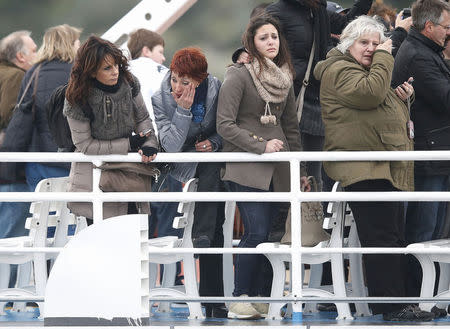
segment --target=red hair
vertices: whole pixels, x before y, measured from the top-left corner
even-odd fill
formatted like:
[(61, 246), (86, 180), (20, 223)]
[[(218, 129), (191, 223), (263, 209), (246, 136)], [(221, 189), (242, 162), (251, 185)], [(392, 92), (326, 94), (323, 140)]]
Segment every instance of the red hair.
[(174, 55), (170, 66), (170, 70), (176, 73), (181, 77), (188, 77), (200, 83), (200, 82), (204, 80), (208, 75), (207, 71), (208, 67), (207, 61), (205, 56), (200, 48), (193, 47), (189, 47), (178, 50)]

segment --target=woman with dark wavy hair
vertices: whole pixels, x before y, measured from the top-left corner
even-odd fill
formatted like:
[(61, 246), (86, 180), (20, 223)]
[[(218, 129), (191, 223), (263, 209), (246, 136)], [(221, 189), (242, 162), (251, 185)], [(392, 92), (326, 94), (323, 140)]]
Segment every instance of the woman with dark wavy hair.
[[(64, 106), (64, 115), (67, 117), (76, 151), (91, 155), (122, 154), (138, 151), (142, 156), (142, 162), (146, 163), (155, 159), (158, 149), (158, 143), (154, 132), (152, 123), (140, 92), (138, 80), (128, 71), (128, 64), (120, 49), (110, 42), (92, 35), (79, 49), (72, 70), (66, 94), (66, 100)], [(92, 163), (73, 163), (71, 168), (69, 192), (83, 192), (92, 190)], [(126, 214), (133, 205), (121, 202), (104, 203), (103, 213), (105, 218)], [(76, 214), (92, 219), (92, 205), (88, 203), (69, 203), (69, 208)], [(148, 203), (135, 205), (145, 213), (149, 211)]]

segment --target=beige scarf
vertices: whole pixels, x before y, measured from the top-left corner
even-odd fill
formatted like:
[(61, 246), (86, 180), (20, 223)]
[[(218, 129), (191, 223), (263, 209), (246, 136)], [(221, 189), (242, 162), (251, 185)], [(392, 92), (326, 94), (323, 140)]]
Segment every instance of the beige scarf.
[(293, 77), (287, 64), (285, 64), (281, 67), (279, 67), (272, 61), (266, 58), (264, 59), (267, 66), (260, 71), (259, 61), (255, 60), (251, 63), (245, 65), (251, 75), (258, 93), (265, 102), (279, 103), (285, 100), (293, 83)]
[[(272, 60), (265, 58), (265, 63), (267, 67), (260, 70), (260, 66), (258, 60), (253, 60), (253, 62), (249, 64), (245, 64), (245, 66), (248, 70), (253, 80), (258, 93), (266, 103), (265, 108), (265, 114), (261, 117), (261, 121), (264, 125), (270, 122), (276, 124), (275, 117), (271, 113), (269, 103), (279, 103), (285, 100), (293, 83), (293, 77), (288, 65), (284, 64), (282, 67), (278, 67)], [(264, 116), (267, 119), (263, 119)]]

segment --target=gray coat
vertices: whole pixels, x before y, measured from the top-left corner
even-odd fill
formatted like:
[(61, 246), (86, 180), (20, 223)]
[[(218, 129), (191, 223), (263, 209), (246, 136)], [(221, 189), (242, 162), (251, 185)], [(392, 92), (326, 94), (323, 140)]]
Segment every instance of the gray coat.
[[(113, 94), (104, 92), (96, 88), (92, 88), (88, 100), (89, 104), (93, 110), (94, 118), (92, 122), (85, 116), (80, 108), (76, 106), (72, 107), (66, 99), (63, 112), (67, 117), (76, 151), (89, 155), (126, 154), (131, 150), (128, 138), (132, 132), (138, 133), (147, 131), (153, 128), (152, 123), (140, 92), (136, 97), (132, 98), (132, 90), (128, 83), (123, 82), (119, 90)], [(92, 163), (72, 163), (69, 181), (69, 192), (92, 192)], [(127, 214), (127, 202), (116, 202), (114, 203), (105, 203), (103, 208), (104, 218)], [(69, 203), (69, 207), (73, 213), (87, 217), (92, 219), (92, 205), (88, 203)], [(153, 130), (151, 134), (147, 139), (143, 146), (159, 147)], [(107, 111), (105, 107), (108, 101), (111, 111)]]
[[(296, 112), (294, 92), (292, 86), (287, 97), (283, 102), (274, 104), (270, 103), (272, 114), (276, 116), (277, 125), (270, 124), (264, 125), (260, 123), (260, 118), (264, 113), (265, 103), (259, 95), (249, 72), (242, 64), (236, 64), (228, 68), (219, 96), (217, 119), (217, 130), (224, 140), (223, 152), (249, 152), (259, 154), (264, 154), (267, 141), (274, 139), (279, 139), (284, 142), (284, 151), (301, 151), (299, 131)], [(290, 181), (289, 163), (257, 162), (259, 163), (227, 163), (222, 178), (243, 185), (268, 191), (272, 180), (275, 191), (289, 191)]]
[[(167, 152), (195, 152), (195, 143), (200, 135), (205, 139), (209, 139), (213, 146), (214, 151), (219, 151), (222, 147), (222, 138), (216, 133), (216, 116), (218, 96), (219, 90), (221, 86), (221, 82), (215, 77), (208, 75), (208, 86), (206, 102), (206, 110), (204, 118), (202, 122), (196, 123), (192, 121), (192, 114), (190, 111), (178, 106), (171, 94), (171, 86), (170, 84), (171, 72), (168, 72), (162, 81), (161, 88), (152, 97), (152, 103), (161, 146)], [(181, 182), (185, 182), (194, 176), (197, 168), (197, 163), (176, 163), (171, 173), (174, 178)]]

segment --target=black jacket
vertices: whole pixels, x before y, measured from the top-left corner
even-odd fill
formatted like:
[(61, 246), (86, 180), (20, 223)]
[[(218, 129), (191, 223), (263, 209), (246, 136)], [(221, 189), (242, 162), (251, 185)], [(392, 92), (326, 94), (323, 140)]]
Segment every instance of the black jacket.
[[(35, 101), (35, 123), (31, 143), (28, 148), (28, 152), (57, 152), (57, 147), (49, 130), (46, 110), (46, 104), (54, 90), (59, 86), (67, 83), (69, 79), (72, 64), (55, 60), (50, 62), (46, 61), (42, 63), (38, 78), (37, 91)], [(27, 71), (22, 83), (18, 98), (19, 100), (22, 95), (27, 84), (38, 64)], [(26, 102), (32, 98), (34, 83), (33, 82), (27, 92), (23, 101)], [(22, 134), (18, 130), (16, 138), (23, 138)]]
[(331, 33), (340, 34), (349, 21), (360, 15), (367, 13), (371, 6), (373, 0), (358, 0), (351, 9), (347, 15), (343, 16), (326, 10), (327, 4), (325, 0), (320, 0), (319, 8), (312, 10), (305, 4), (303, 0), (279, 0), (279, 1), (267, 7), (266, 11), (280, 21), (283, 35), (287, 40), (296, 74), (294, 85), (295, 96), (299, 93), (307, 68), (313, 40), (313, 33), (315, 36), (316, 44), (313, 65), (310, 77), (310, 82), (305, 94), (305, 103), (302, 115), (302, 120), (300, 126), (301, 131), (314, 135), (324, 136), (324, 130), (321, 116), (319, 96), (320, 83), (314, 78), (312, 73), (317, 62), (321, 60), (325, 59), (327, 52), (332, 48)]
[[(32, 129), (24, 129), (24, 124), (21, 123), (23, 116), (19, 110), (14, 112), (6, 130), (5, 138), (1, 150), (12, 152), (22, 151), (22, 147), (30, 152), (57, 152), (57, 147), (49, 130), (46, 109), (46, 103), (55, 89), (59, 86), (68, 82), (72, 65), (69, 63), (56, 61), (43, 61), (38, 76), (35, 101), (35, 115)], [(24, 170), (24, 163), (2, 163), (0, 167), (0, 183), (10, 182), (23, 181)], [(22, 81), (17, 102), (21, 99), (26, 87), (38, 65), (38, 63), (27, 71)], [(25, 104), (31, 101), (34, 89), (34, 82), (33, 80), (21, 104)], [(47, 163), (47, 165), (63, 167), (69, 169), (71, 163)]]
[[(414, 79), (415, 99), (411, 109), (411, 117), (415, 125), (415, 150), (442, 149), (450, 149), (450, 72), (442, 56), (443, 47), (423, 35), (412, 27), (407, 38), (402, 44), (397, 53), (393, 72), (392, 87), (396, 87), (412, 76)], [(450, 174), (450, 163), (444, 162), (416, 162), (416, 174)], [(432, 132), (443, 127), (449, 127), (447, 130)]]
[(392, 53), (393, 57), (396, 57), (396, 55), (401, 45), (406, 38), (408, 34), (408, 33), (405, 29), (401, 27), (397, 27), (391, 32), (389, 36), (392, 40)]

